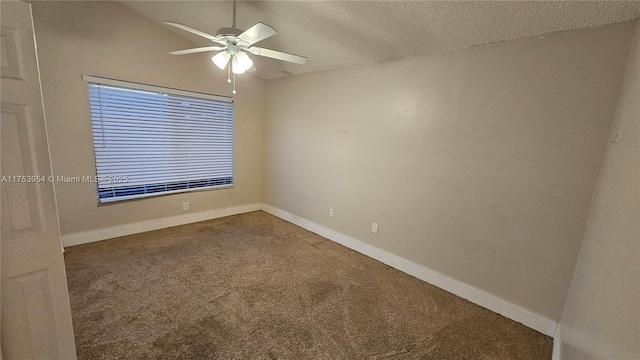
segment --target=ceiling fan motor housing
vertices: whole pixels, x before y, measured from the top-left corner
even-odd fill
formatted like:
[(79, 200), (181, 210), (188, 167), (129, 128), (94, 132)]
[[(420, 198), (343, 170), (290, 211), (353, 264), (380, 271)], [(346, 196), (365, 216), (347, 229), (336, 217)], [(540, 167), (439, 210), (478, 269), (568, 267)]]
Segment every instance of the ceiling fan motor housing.
[(224, 27), (226, 28), (222, 28), (218, 29), (216, 36), (222, 36), (226, 37), (227, 36), (231, 36), (235, 37), (241, 34), (242, 34), (243, 31), (239, 29), (231, 27)]
[(229, 44), (226, 51), (231, 55), (234, 55), (241, 51), (241, 47), (234, 43), (229, 43)]

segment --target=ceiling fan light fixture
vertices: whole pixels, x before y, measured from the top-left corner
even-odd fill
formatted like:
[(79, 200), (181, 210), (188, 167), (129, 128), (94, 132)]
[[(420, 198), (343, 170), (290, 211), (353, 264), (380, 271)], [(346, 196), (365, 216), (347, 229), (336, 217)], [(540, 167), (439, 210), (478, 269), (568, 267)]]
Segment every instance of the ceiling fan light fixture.
[(223, 69), (225, 68), (231, 57), (229, 53), (226, 51), (222, 51), (211, 58), (212, 61), (218, 68)]
[(234, 55), (232, 59), (232, 72), (237, 75), (239, 75), (245, 73), (246, 69), (243, 67), (238, 59), (237, 55)]
[(243, 67), (244, 71), (248, 70), (253, 66), (253, 62), (249, 56), (244, 52), (240, 52), (235, 55), (237, 59), (238, 66)]

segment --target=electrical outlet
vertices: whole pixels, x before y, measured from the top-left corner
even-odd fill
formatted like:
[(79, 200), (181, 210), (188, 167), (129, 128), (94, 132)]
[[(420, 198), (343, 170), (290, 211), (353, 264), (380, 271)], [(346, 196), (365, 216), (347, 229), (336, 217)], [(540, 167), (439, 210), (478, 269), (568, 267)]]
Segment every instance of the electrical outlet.
[(329, 217), (333, 218), (334, 216), (334, 210), (333, 208), (329, 208)]
[(189, 203), (187, 202), (183, 202), (183, 211), (188, 211), (189, 209)]
[(376, 223), (372, 223), (371, 232), (375, 234), (379, 233), (378, 232), (378, 224)]

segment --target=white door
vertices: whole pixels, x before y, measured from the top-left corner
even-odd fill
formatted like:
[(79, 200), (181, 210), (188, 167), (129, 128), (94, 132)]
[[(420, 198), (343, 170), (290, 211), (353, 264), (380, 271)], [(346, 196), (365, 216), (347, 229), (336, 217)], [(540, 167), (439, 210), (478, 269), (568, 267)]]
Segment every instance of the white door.
[[(24, 2), (0, 1), (1, 22), (1, 60), (0, 175), (3, 181), (0, 187), (1, 210), (0, 233), (0, 274), (1, 278), (0, 321), (2, 356), (4, 360), (23, 359), (76, 359), (75, 348), (66, 279), (53, 186), (46, 178), (51, 174), (49, 153), (40, 84), (30, 4)], [(18, 176), (33, 176), (27, 179)]]

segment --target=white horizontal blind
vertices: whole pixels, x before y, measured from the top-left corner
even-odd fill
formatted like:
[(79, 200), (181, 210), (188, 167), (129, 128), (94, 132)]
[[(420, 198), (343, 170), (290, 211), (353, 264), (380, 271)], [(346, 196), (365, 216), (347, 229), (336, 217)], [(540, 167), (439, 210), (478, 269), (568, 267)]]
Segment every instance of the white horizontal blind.
[(139, 88), (118, 86), (95, 82), (88, 82), (99, 197), (100, 202), (105, 202), (189, 191), (233, 186), (233, 102), (210, 99), (198, 94), (186, 96), (183, 90), (179, 95), (160, 90), (171, 90), (157, 87), (157, 91), (148, 90), (151, 86), (144, 85), (145, 91)]

